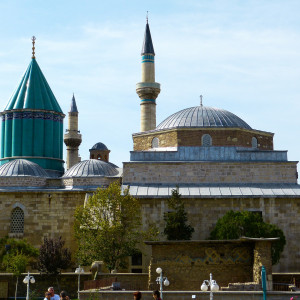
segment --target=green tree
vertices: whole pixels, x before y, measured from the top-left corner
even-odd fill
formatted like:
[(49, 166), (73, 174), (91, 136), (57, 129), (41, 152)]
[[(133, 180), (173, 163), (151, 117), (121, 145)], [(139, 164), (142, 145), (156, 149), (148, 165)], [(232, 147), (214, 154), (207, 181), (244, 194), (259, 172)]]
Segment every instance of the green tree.
[(86, 202), (85, 206), (78, 207), (75, 213), (75, 233), (78, 243), (78, 258), (81, 264), (89, 264), (93, 261), (102, 260), (110, 271), (116, 269), (121, 268), (126, 266), (125, 259), (136, 251), (138, 244), (143, 240), (145, 232), (141, 231), (141, 213), (140, 206), (137, 200), (129, 194), (128, 188), (121, 192), (121, 188), (119, 183), (115, 182), (105, 189), (98, 189), (96, 193)]
[[(1, 264), (0, 265), (1, 269), (8, 272), (12, 272), (16, 278), (15, 295), (15, 299), (17, 298), (18, 282), (20, 275), (26, 271), (26, 266), (34, 264), (38, 255), (38, 249), (29, 244), (26, 239), (14, 239), (5, 237), (5, 238), (0, 239), (0, 260)], [(5, 245), (9, 245), (9, 248), (5, 249)]]
[(209, 239), (215, 240), (219, 240), (238, 239), (243, 236), (255, 238), (259, 238), (261, 237), (268, 238), (279, 237), (278, 241), (272, 243), (271, 249), (272, 257), (272, 263), (273, 265), (278, 263), (282, 252), (286, 243), (286, 240), (283, 231), (275, 225), (264, 222), (261, 215), (257, 213), (253, 212), (245, 211), (236, 211), (230, 210), (221, 218), (217, 222), (215, 228), (211, 231)]
[(187, 220), (187, 214), (184, 208), (184, 204), (179, 193), (177, 189), (173, 189), (171, 198), (168, 199), (168, 207), (173, 210), (164, 214), (164, 219), (166, 223), (164, 233), (167, 237), (168, 240), (190, 240), (195, 229), (190, 225), (186, 224)]

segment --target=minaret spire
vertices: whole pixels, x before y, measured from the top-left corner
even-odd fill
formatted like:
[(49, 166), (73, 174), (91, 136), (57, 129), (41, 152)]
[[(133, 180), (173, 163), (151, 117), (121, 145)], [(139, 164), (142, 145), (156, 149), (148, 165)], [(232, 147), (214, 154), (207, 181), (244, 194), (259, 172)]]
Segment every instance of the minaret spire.
[(141, 132), (156, 129), (156, 99), (160, 91), (160, 84), (155, 81), (155, 62), (154, 60), (155, 54), (151, 36), (150, 29), (148, 21), (148, 12), (147, 12), (145, 33), (144, 38), (141, 54), (142, 58), (142, 78), (141, 82), (136, 84), (136, 91), (138, 95), (141, 100)]
[(78, 154), (79, 147), (82, 141), (81, 134), (79, 133), (78, 126), (78, 112), (74, 94), (73, 92), (73, 98), (72, 96), (70, 111), (68, 114), (69, 115), (68, 122), (68, 129), (66, 129), (66, 133), (64, 136), (64, 143), (66, 144), (67, 148), (67, 156), (66, 160), (67, 166), (67, 170), (79, 162), (80, 162), (80, 158)]

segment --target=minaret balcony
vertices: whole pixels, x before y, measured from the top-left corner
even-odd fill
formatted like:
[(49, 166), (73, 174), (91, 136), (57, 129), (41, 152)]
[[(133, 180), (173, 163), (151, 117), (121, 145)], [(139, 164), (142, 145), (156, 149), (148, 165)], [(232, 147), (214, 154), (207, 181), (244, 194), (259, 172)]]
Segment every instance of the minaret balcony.
[(136, 84), (136, 90), (143, 88), (153, 88), (161, 90), (160, 89), (160, 83), (154, 82), (140, 82)]

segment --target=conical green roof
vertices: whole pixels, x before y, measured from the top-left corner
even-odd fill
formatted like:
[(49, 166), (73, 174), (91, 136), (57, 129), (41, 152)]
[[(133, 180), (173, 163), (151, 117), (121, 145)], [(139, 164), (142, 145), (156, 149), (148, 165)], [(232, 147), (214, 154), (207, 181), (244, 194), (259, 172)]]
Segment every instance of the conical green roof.
[(33, 58), (26, 71), (21, 81), (21, 82), (12, 96), (4, 110), (5, 111), (17, 109), (29, 109), (48, 110), (63, 113), (54, 95), (41, 70), (35, 58)]

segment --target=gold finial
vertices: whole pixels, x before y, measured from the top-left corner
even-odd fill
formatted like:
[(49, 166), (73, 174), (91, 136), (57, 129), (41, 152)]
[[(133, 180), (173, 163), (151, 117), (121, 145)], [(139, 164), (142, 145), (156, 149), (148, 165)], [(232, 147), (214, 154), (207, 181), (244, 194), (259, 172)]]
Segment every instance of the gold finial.
[(203, 105), (202, 101), (203, 97), (204, 96), (200, 95), (200, 104), (201, 108)]
[(32, 38), (32, 46), (33, 44), (32, 49), (32, 59), (35, 59), (35, 42), (36, 38), (34, 35)]
[(147, 10), (146, 19), (147, 25), (148, 23), (148, 12)]

